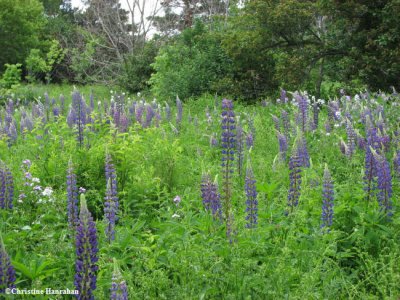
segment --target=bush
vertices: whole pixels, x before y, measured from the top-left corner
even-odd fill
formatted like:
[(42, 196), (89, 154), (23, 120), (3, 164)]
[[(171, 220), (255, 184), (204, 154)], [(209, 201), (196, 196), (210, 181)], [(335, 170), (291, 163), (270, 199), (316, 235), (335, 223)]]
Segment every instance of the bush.
[(214, 93), (220, 90), (221, 85), (215, 84), (225, 78), (224, 82), (228, 82), (227, 78), (230, 73), (231, 63), (221, 46), (218, 37), (212, 32), (207, 32), (203, 24), (199, 20), (193, 28), (186, 29), (175, 41), (174, 43), (166, 46), (161, 49), (152, 66), (156, 72), (151, 77), (149, 82), (152, 86), (152, 91), (157, 97), (174, 98), (178, 95), (182, 98), (186, 98), (200, 95), (206, 92)]
[(18, 64), (5, 64), (5, 71), (1, 79), (0, 80), (0, 103), (4, 102), (7, 96), (8, 96), (13, 93), (16, 88), (18, 87), (21, 81), (21, 72), (22, 74), (21, 68), (22, 64), (16, 63)]
[(1, 86), (6, 89), (10, 89), (17, 85), (21, 82), (21, 64), (17, 63), (18, 64), (5, 64), (6, 69), (4, 73), (0, 82)]

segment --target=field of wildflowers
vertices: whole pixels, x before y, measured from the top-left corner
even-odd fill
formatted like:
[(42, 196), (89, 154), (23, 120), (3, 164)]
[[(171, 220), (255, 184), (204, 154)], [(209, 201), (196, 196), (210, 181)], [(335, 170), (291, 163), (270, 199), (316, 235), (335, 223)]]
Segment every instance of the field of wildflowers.
[[(281, 92), (280, 98), (245, 106), (239, 102), (208, 96), (183, 103), (178, 97), (175, 102), (167, 103), (112, 92), (109, 97), (83, 94), (75, 90), (69, 95), (54, 95), (50, 91), (35, 101), (27, 101), (23, 98), (9, 98), (0, 111), (0, 293), (12, 290), (77, 290), (79, 295), (39, 295), (35, 299), (220, 299), (398, 299), (400, 295), (400, 228), (399, 208), (400, 184), (400, 97), (395, 91), (391, 94), (363, 92), (355, 95), (340, 94), (324, 100), (315, 98), (305, 92)], [(9, 295), (10, 299), (26, 299), (19, 295)]]

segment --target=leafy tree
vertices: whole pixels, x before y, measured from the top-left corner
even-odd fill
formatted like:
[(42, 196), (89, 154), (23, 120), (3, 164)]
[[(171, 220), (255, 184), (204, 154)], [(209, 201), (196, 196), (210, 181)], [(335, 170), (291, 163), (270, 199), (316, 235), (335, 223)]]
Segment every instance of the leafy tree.
[(0, 69), (1, 73), (4, 69), (4, 64), (7, 63), (13, 64), (23, 62), (29, 53), (30, 49), (38, 46), (40, 42), (40, 35), (45, 23), (45, 19), (43, 13), (43, 6), (38, 0), (0, 0)]
[(48, 51), (44, 56), (39, 49), (31, 49), (30, 53), (26, 60), (26, 67), (28, 71), (27, 79), (32, 82), (37, 81), (40, 77), (44, 75), (46, 83), (50, 83), (52, 74), (55, 68), (63, 59), (65, 55), (66, 50), (62, 49), (58, 41), (56, 40), (52, 40)]

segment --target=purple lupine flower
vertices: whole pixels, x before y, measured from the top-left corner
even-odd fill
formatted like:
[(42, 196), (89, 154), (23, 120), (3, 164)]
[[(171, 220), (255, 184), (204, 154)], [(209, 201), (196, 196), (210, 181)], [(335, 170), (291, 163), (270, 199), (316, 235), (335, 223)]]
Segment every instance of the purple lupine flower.
[(144, 106), (143, 102), (139, 102), (141, 103), (136, 103), (135, 109), (135, 113), (136, 121), (140, 124), (142, 124), (142, 118), (145, 106)]
[(313, 117), (310, 115), (307, 123), (308, 129), (311, 131), (315, 131), (317, 128), (317, 126), (315, 125)]
[(215, 136), (215, 134), (211, 134), (213, 135), (210, 135), (210, 146), (212, 147), (216, 147), (218, 144), (218, 142)]
[(243, 165), (244, 155), (244, 135), (242, 127), (241, 127), (239, 123), (237, 126), (236, 137), (236, 147), (237, 165), (238, 175), (241, 176), (242, 174)]
[(366, 200), (369, 201), (373, 196), (377, 186), (376, 180), (377, 172), (376, 160), (375, 160), (373, 155), (371, 149), (379, 149), (379, 146), (376, 128), (372, 127), (368, 129), (367, 134), (365, 162), (365, 173), (363, 178), (364, 184), (364, 189), (366, 193)]
[(113, 259), (114, 261), (114, 270), (112, 276), (112, 282), (110, 292), (111, 292), (110, 299), (113, 300), (128, 300), (128, 295), (127, 286), (125, 280), (124, 280), (120, 271), (118, 267), (115, 259)]
[(81, 194), (81, 202), (79, 219), (79, 223), (76, 229), (76, 237), (75, 241), (76, 247), (76, 255), (75, 268), (76, 272), (75, 277), (74, 284), (79, 293), (77, 297), (78, 300), (90, 300), (94, 299), (93, 291), (96, 289), (96, 274), (98, 270), (97, 262), (98, 260), (98, 246), (96, 225), (87, 207), (86, 200), (84, 194)]
[(75, 110), (71, 105), (69, 112), (67, 116), (67, 123), (70, 128), (71, 128), (75, 125), (76, 121), (76, 114)]
[(179, 128), (182, 121), (182, 117), (183, 109), (182, 103), (178, 96), (177, 95), (176, 102), (177, 111), (176, 116), (176, 127)]
[(321, 222), (322, 220), (321, 228), (327, 231), (328, 231), (332, 224), (333, 218), (334, 195), (334, 188), (332, 178), (329, 170), (326, 164), (325, 167), (323, 179), (323, 184), (322, 201), (323, 199), (322, 207)]
[(16, 278), (15, 274), (15, 270), (12, 264), (11, 263), (10, 258), (5, 249), (5, 248), (2, 237), (0, 235), (0, 293), (3, 294), (5, 293), (6, 289), (10, 289), (15, 288), (15, 282)]
[(293, 149), (291, 156), (289, 160), (289, 168), (290, 172), (289, 176), (290, 180), (290, 186), (288, 196), (288, 205), (291, 213), (295, 207), (297, 207), (301, 192), (302, 174), (302, 163), (301, 159), (299, 155), (299, 147), (297, 143)]
[(6, 104), (6, 111), (9, 115), (13, 115), (12, 114), (14, 110), (14, 104), (13, 99), (10, 98)]
[(246, 227), (249, 228), (255, 228), (257, 225), (258, 212), (258, 208), (257, 193), (255, 184), (256, 182), (251, 165), (249, 162), (246, 171), (245, 185), (246, 203), (246, 220), (247, 222)]
[(10, 143), (15, 141), (17, 139), (18, 135), (16, 127), (14, 122), (11, 122), (9, 125), (8, 129), (7, 134), (10, 140)]
[(230, 223), (233, 219), (231, 208), (232, 186), (231, 178), (233, 171), (233, 167), (236, 144), (235, 136), (236, 138), (235, 129), (236, 131), (235, 121), (235, 114), (233, 110), (233, 101), (226, 99), (222, 99), (222, 111), (221, 115), (222, 121), (222, 134), (221, 138), (222, 152), (222, 164), (221, 164), (223, 171), (223, 192), (224, 212), (224, 216), (226, 223), (226, 230), (227, 236), (231, 241), (232, 225), (234, 225)]
[(72, 104), (76, 114), (76, 118), (75, 120), (77, 139), (79, 147), (83, 147), (84, 143), (84, 130), (86, 123), (86, 117), (87, 119), (86, 112), (87, 114), (86, 104), (84, 99), (78, 91), (74, 91), (72, 95)]
[(5, 164), (4, 162), (0, 161), (0, 208), (3, 209), (13, 209), (14, 188), (14, 184), (13, 177), (10, 170)]
[(109, 242), (113, 241), (115, 237), (115, 224), (117, 220), (117, 215), (119, 206), (119, 202), (117, 190), (117, 176), (114, 164), (113, 164), (111, 155), (107, 153), (106, 155), (105, 172), (105, 176), (107, 181), (105, 202), (104, 209), (104, 214), (107, 222), (106, 233)]
[(374, 158), (376, 162), (377, 186), (378, 190), (378, 200), (381, 210), (383, 210), (388, 217), (392, 217), (392, 200), (391, 202), (392, 194), (392, 180), (389, 163), (384, 155), (378, 154), (371, 146), (371, 151)]
[(300, 160), (301, 166), (306, 168), (310, 167), (310, 158), (307, 146), (307, 142), (305, 138), (301, 133), (302, 132), (298, 132), (297, 142), (297, 146), (298, 156)]
[(76, 174), (75, 176), (72, 160), (70, 159), (68, 164), (67, 177), (66, 175), (67, 183), (67, 202), (68, 218), (68, 222), (69, 226), (71, 229), (75, 227), (78, 223), (78, 191), (76, 179)]
[(150, 127), (153, 119), (155, 115), (155, 114), (154, 110), (150, 104), (147, 104), (146, 107), (146, 117), (145, 121), (143, 125), (144, 128), (146, 128)]
[(280, 93), (280, 100), (282, 104), (286, 104), (288, 100), (286, 91), (285, 90), (281, 88)]
[(347, 157), (351, 158), (353, 155), (355, 151), (356, 145), (356, 134), (354, 130), (353, 126), (350, 120), (348, 118), (346, 121), (347, 143), (347, 147), (348, 146), (346, 154)]
[(165, 103), (165, 117), (167, 122), (169, 122), (171, 119), (171, 109), (168, 103)]
[(308, 110), (308, 103), (306, 95), (296, 94), (295, 97), (296, 100), (298, 105), (299, 111), (298, 110), (299, 118), (299, 125), (303, 133), (304, 132), (305, 132), (307, 128)]
[(271, 114), (274, 125), (276, 131), (280, 131), (280, 119), (276, 116), (272, 114)]
[(202, 178), (201, 187), (202, 198), (203, 204), (204, 206), (207, 211), (211, 210), (214, 219), (221, 219), (222, 217), (221, 204), (220, 199), (220, 195), (218, 191), (218, 187), (216, 182), (212, 182), (209, 174), (203, 174)]
[(341, 120), (341, 116), (339, 104), (337, 101), (330, 101), (328, 105), (328, 119), (329, 119), (331, 126), (335, 121), (339, 121)]
[(285, 135), (279, 132), (277, 132), (277, 134), (279, 145), (279, 155), (282, 161), (286, 161), (288, 146), (288, 144), (287, 139)]
[(378, 137), (380, 145), (380, 148), (384, 150), (385, 152), (389, 151), (390, 145), (390, 137), (386, 132), (385, 130), (381, 131), (378, 127)]
[(246, 143), (247, 149), (251, 149), (249, 148), (253, 147), (254, 144), (253, 135), (251, 131), (249, 131), (246, 135)]
[(20, 124), (20, 131), (22, 134), (26, 132), (27, 131), (32, 131), (32, 130), (34, 126), (33, 124), (32, 117), (30, 114), (25, 114), (22, 118)]
[(357, 131), (356, 132), (356, 141), (357, 147), (361, 150), (365, 150), (366, 148), (366, 141), (364, 137)]
[(54, 106), (56, 107), (53, 107), (53, 116), (57, 118), (60, 114), (60, 108), (58, 106)]
[(124, 111), (120, 117), (119, 131), (122, 132), (127, 132), (129, 124), (129, 120), (126, 114), (125, 113)]

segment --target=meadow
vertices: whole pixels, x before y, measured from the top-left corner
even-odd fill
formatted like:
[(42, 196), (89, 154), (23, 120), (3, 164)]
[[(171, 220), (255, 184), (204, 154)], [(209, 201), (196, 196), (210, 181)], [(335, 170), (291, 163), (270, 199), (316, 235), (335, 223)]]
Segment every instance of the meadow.
[[(85, 88), (61, 90), (53, 86), (49, 90), (40, 89), (24, 98), (26, 91), (6, 99), (0, 111), (0, 185), (1, 245), (0, 288), (37, 289), (79, 290), (80, 299), (400, 299), (400, 224), (398, 199), (400, 195), (400, 98), (398, 94), (363, 92), (351, 95), (341, 92), (323, 100), (303, 92), (281, 92), (280, 99), (266, 99), (250, 105), (209, 95), (190, 100), (165, 102), (140, 95), (127, 95), (102, 88), (98, 91)], [(40, 295), (33, 299), (73, 299), (72, 295)], [(32, 299), (31, 295), (8, 295), (6, 299)]]

